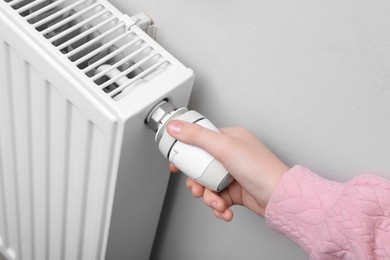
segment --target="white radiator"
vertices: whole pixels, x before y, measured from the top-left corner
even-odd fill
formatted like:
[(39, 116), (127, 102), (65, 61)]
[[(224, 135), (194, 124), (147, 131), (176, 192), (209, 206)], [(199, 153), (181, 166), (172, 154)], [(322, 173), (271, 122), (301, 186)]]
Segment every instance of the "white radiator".
[(187, 104), (193, 82), (193, 72), (184, 66), (163, 49), (136, 25), (134, 21), (103, 0), (0, 0), (0, 252), (7, 259), (49, 260), (66, 259), (148, 259), (150, 253), (169, 176), (165, 160), (157, 150), (153, 134), (144, 123), (145, 116), (155, 104), (166, 97), (180, 107)]

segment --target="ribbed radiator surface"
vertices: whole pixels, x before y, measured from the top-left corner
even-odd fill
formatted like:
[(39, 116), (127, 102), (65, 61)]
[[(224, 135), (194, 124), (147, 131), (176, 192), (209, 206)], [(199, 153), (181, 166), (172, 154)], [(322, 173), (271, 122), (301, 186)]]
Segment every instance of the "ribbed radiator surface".
[(169, 177), (164, 158), (159, 153), (151, 132), (143, 122), (152, 107), (166, 97), (178, 106), (185, 106), (188, 102), (194, 78), (193, 72), (178, 61), (138, 27), (130, 17), (122, 13), (105, 0), (0, 0), (0, 253), (10, 260), (54, 260), (149, 259)]
[[(42, 77), (34, 67), (18, 55), (17, 51), (5, 42), (2, 42), (1, 51), (2, 55), (1, 78), (5, 84), (1, 84), (1, 150), (1, 157), (0, 180), (1, 184), (0, 215), (0, 223), (1, 245), (13, 259), (17, 255), (24, 259), (97, 259), (97, 256), (81, 257), (97, 251), (83, 252), (83, 243), (87, 242), (97, 249), (102, 246), (99, 240), (102, 234), (104, 206), (105, 194), (110, 163), (110, 140), (98, 125), (83, 115), (77, 106), (61, 94), (53, 83)], [(6, 248), (11, 244), (14, 248)], [(92, 203), (95, 199), (99, 203)]]
[[(35, 31), (58, 50), (58, 55), (64, 56), (73, 63), (74, 69), (79, 70), (91, 79), (93, 87), (100, 89), (110, 97), (117, 100), (126, 95), (133, 86), (146, 83), (164, 71), (170, 64), (168, 60), (149, 44), (134, 30), (130, 29), (132, 21), (112, 8), (107, 2), (99, 0), (4, 0), (14, 13), (22, 18)], [(105, 75), (112, 74), (113, 70), (117, 72), (114, 77), (110, 78)]]
[[(54, 82), (44, 74), (50, 73), (50, 65), (37, 67), (25, 58), (26, 54), (20, 48), (14, 47), (14, 43), (0, 38), (0, 157), (0, 250), (9, 259), (100, 259), (104, 248), (103, 240), (107, 231), (106, 217), (107, 213), (107, 201), (109, 188), (115, 130), (115, 121), (103, 114), (89, 115), (79, 102), (60, 90), (66, 83)], [(4, 27), (0, 27), (2, 34), (9, 31)], [(60, 80), (60, 76), (52, 75)]]

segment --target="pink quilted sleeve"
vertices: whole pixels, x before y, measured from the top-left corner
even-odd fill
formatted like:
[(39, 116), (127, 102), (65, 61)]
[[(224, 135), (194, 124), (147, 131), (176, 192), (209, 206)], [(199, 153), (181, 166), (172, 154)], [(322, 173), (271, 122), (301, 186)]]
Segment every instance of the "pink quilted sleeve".
[(303, 248), (311, 259), (390, 259), (390, 181), (376, 176), (366, 175), (357, 177), (345, 184), (330, 181), (319, 176), (302, 166), (295, 166), (284, 175), (273, 194), (267, 206), (265, 218), (269, 226), (290, 238)]

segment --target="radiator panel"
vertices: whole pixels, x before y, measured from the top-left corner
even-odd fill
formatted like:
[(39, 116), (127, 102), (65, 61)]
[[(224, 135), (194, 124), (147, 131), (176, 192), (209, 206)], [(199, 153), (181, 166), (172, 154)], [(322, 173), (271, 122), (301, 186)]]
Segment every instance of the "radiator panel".
[[(65, 57), (72, 62), (75, 70), (80, 70), (92, 80), (88, 87), (93, 86), (97, 89), (101, 89), (103, 93), (115, 100), (119, 100), (128, 94), (135, 85), (143, 85), (168, 69), (175, 61), (160, 52), (142, 36), (132, 20), (121, 14), (111, 5), (103, 0), (61, 0), (55, 1), (49, 0), (23, 1), (6, 1), (14, 11), (18, 15), (41, 35), (47, 42), (52, 44), (57, 50), (57, 54)], [(105, 75), (115, 70), (120, 74), (111, 79)]]
[[(112, 182), (112, 173), (116, 126), (115, 120), (102, 113), (96, 121), (70, 97), (61, 91), (63, 85), (51, 81), (44, 72), (45, 68), (35, 66), (12, 44), (3, 39), (0, 43), (1, 47), (0, 65), (1, 71), (0, 119), (2, 123), (0, 134), (0, 144), (1, 156), (0, 160), (1, 208), (0, 224), (1, 250), (10, 259), (101, 259), (104, 251), (103, 241), (104, 233), (107, 233), (107, 202), (109, 186)], [(6, 28), (1, 28), (1, 32), (7, 32)]]
[[(132, 24), (129, 17), (122, 14), (105, 0), (0, 0), (0, 193), (0, 252), (9, 259), (105, 259), (149, 259), (169, 177), (166, 160), (160, 154), (154, 141), (154, 134), (143, 122), (152, 107), (166, 97), (178, 106), (187, 106), (194, 79), (193, 72), (178, 61), (136, 26), (124, 28), (142, 44), (138, 51), (118, 53), (121, 47), (107, 48), (101, 53), (91, 52), (94, 56), (87, 70), (105, 62), (114, 54), (133, 61), (136, 54), (147, 50), (157, 54), (157, 70), (144, 69), (138, 73), (130, 73), (129, 79), (107, 94), (86, 70), (79, 68), (76, 62), (66, 56), (29, 22), (29, 15), (23, 11), (31, 9), (35, 16), (39, 11), (33, 5), (43, 9), (62, 3), (96, 3), (106, 8), (127, 26)], [(127, 38), (121, 44), (126, 47), (136, 46), (131, 38)], [(109, 70), (121, 65), (115, 60)], [(135, 66), (131, 65), (121, 73), (127, 73)]]

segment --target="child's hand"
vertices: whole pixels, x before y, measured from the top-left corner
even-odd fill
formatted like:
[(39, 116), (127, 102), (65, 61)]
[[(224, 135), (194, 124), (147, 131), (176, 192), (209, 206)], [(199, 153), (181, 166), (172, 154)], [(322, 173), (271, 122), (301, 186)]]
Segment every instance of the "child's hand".
[[(197, 146), (205, 150), (219, 160), (235, 179), (233, 183), (223, 191), (219, 193), (214, 192), (205, 188), (190, 178), (187, 179), (187, 186), (195, 197), (202, 197), (206, 205), (212, 208), (215, 216), (226, 221), (230, 221), (233, 217), (233, 213), (229, 208), (233, 205), (241, 205), (246, 207), (261, 216), (264, 216), (265, 209), (274, 189), (279, 181), (283, 173), (287, 172), (289, 168), (280, 160), (263, 144), (259, 140), (246, 130), (241, 128), (228, 128), (220, 129), (221, 133), (209, 130), (198, 125), (180, 121), (173, 121), (168, 124), (167, 130), (169, 134), (184, 143)], [(169, 165), (172, 172), (180, 171), (172, 164)]]

